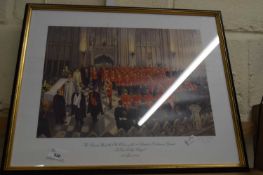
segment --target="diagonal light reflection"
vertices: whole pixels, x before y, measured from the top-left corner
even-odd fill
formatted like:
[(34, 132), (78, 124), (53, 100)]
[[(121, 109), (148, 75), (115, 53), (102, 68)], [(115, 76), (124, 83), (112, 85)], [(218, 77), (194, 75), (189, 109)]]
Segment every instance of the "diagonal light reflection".
[(170, 96), (188, 77), (202, 62), (218, 45), (219, 43), (219, 38), (220, 37), (216, 36), (214, 38), (207, 46), (191, 63), (177, 79), (168, 89), (154, 104), (142, 117), (138, 122), (138, 125), (141, 126), (145, 123), (160, 106), (167, 100)]

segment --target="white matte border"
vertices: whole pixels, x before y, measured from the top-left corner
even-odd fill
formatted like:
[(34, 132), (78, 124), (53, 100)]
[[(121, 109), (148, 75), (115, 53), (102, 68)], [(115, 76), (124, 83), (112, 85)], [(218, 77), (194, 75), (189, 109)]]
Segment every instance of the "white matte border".
[[(18, 106), (18, 110), (13, 148), (12, 149), (11, 166), (81, 166), (116, 165), (169, 164), (238, 164), (239, 160), (231, 113), (222, 60), (222, 56), (218, 46), (206, 60), (206, 66), (213, 116), (215, 124), (216, 136), (188, 138), (190, 137), (141, 137), (119, 138), (60, 138), (42, 139), (36, 138), (36, 134), (40, 99), (40, 95), (43, 72), (46, 44), (48, 26), (109, 27), (142, 28), (185, 29), (193, 29), (200, 30), (202, 39), (203, 46), (205, 46), (217, 35), (217, 31), (214, 17), (183, 16), (148, 14), (107, 13), (99, 12), (83, 12), (49, 11), (33, 10), (30, 27), (21, 91), (20, 102)], [(139, 153), (137, 151), (138, 156), (126, 157), (116, 150), (118, 144), (133, 145), (134, 148), (147, 149)], [(53, 148), (62, 153), (64, 161), (58, 161), (47, 159), (47, 155)], [(193, 143), (188, 146), (185, 142), (190, 139), (194, 139)], [(113, 146), (105, 147), (101, 145), (106, 144), (114, 144)]]

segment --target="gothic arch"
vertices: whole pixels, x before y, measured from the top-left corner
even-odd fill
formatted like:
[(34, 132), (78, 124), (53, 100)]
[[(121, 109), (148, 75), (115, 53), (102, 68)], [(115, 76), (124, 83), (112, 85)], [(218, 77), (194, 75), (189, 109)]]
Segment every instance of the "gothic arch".
[(112, 65), (110, 66), (114, 65), (114, 61), (113, 60), (110, 56), (103, 54), (101, 55), (100, 55), (96, 57), (95, 56), (94, 62), (95, 66), (96, 64), (99, 65)]

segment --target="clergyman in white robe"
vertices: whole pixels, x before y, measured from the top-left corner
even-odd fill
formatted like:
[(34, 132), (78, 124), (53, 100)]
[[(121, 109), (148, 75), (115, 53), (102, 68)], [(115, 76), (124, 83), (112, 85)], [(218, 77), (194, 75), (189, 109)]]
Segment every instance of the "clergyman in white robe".
[(79, 69), (76, 69), (73, 74), (73, 79), (76, 87), (80, 86), (82, 84), (81, 73)]
[(73, 81), (72, 77), (69, 77), (67, 82), (65, 83), (64, 88), (64, 94), (66, 105), (71, 105), (71, 100), (72, 96), (75, 91), (74, 81)]

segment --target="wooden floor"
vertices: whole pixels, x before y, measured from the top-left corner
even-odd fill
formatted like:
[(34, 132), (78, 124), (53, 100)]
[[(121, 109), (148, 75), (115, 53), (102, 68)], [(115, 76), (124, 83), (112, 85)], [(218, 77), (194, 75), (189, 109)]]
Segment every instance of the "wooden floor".
[[(222, 174), (226, 175), (224, 174), (229, 175), (263, 175), (263, 171), (251, 170), (250, 172), (238, 173), (239, 172), (235, 173), (205, 173), (201, 174), (203, 173), (199, 174), (201, 173), (186, 174), (183, 175), (204, 175), (203, 174), (206, 175), (224, 175)], [(184, 174), (180, 174), (182, 175)]]
[(263, 175), (263, 171), (253, 170), (248, 171), (250, 172), (245, 172), (241, 173), (237, 172), (231, 173), (195, 173), (187, 174), (189, 173), (185, 174), (186, 173), (180, 174), (175, 174), (178, 175)]

